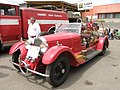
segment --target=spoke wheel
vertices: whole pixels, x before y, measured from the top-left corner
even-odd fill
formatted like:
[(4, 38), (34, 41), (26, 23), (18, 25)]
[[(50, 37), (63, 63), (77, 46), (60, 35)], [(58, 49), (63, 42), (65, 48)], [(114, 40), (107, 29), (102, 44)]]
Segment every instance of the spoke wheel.
[(56, 87), (61, 85), (62, 84), (63, 84), (67, 77), (70, 69), (70, 63), (68, 59), (68, 57), (67, 59), (66, 57), (62, 55), (60, 56), (56, 59), (56, 61), (51, 64), (47, 66), (46, 70), (46, 74), (51, 75), (45, 79), (47, 80), (50, 85), (51, 83), (51, 85)]

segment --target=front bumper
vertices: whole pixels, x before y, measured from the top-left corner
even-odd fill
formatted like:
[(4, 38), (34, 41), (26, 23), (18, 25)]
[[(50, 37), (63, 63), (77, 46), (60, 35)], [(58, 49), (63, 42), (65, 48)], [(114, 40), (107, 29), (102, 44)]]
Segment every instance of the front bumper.
[(12, 62), (12, 60), (9, 61), (14, 65), (18, 66), (23, 74), (27, 74), (29, 72), (39, 75), (45, 77), (49, 77), (49, 75), (45, 74), (32, 70), (28, 68), (26, 63), (23, 61), (21, 62), (24, 63), (25, 67), (27, 71), (27, 73), (25, 73), (21, 70), (21, 66), (19, 64)]

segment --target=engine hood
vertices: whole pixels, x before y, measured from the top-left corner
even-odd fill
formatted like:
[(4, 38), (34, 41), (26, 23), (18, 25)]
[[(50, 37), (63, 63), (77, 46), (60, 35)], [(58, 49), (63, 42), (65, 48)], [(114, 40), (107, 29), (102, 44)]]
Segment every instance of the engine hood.
[(66, 46), (71, 47), (73, 46), (73, 40), (76, 40), (74, 39), (79, 37), (79, 35), (72, 33), (56, 33), (58, 34), (54, 34), (43, 36), (47, 41), (47, 42), (49, 46), (49, 48), (56, 45), (57, 42), (60, 42), (58, 43)]

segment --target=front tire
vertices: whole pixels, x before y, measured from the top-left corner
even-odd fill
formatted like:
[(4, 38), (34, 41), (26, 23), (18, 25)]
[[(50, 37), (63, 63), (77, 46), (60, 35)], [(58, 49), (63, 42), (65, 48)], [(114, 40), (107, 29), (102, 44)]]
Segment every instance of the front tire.
[[(13, 52), (12, 58), (12, 62), (16, 63), (17, 64), (21, 63), (19, 62), (20, 60), (19, 59), (20, 55), (20, 51), (19, 50), (17, 51), (14, 53)], [(14, 67), (20, 71), (20, 70), (19, 66), (17, 66), (13, 64)]]
[(69, 73), (70, 67), (70, 63), (68, 59), (68, 58), (63, 55), (60, 55), (56, 60), (56, 61), (46, 67), (46, 74), (47, 74), (50, 76), (45, 79), (47, 80), (50, 85), (51, 83), (51, 85), (56, 87), (61, 85), (62, 84), (63, 84), (67, 77)]

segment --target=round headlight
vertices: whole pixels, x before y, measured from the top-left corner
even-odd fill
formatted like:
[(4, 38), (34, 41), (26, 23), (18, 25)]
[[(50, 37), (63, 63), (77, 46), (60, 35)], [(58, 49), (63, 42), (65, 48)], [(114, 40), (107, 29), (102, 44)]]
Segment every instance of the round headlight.
[(40, 49), (41, 53), (45, 53), (46, 52), (48, 48), (48, 44), (45, 42), (47, 42), (45, 38), (41, 37), (40, 38), (41, 42), (42, 41), (40, 45)]
[(42, 53), (45, 53), (48, 48), (48, 44), (43, 42), (40, 44), (40, 49)]

